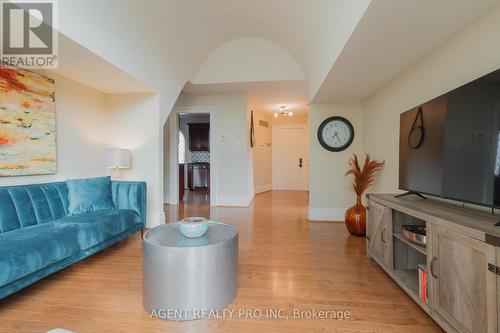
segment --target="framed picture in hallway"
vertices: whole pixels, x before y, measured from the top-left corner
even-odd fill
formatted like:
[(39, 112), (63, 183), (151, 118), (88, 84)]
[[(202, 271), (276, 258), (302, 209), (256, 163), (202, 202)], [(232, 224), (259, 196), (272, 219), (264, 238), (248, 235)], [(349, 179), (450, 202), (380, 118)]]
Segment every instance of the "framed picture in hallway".
[(0, 176), (20, 176), (29, 175), (52, 174), (56, 173), (56, 120), (55, 97), (55, 84), (53, 80), (42, 75), (27, 70), (1, 66), (0, 71)]

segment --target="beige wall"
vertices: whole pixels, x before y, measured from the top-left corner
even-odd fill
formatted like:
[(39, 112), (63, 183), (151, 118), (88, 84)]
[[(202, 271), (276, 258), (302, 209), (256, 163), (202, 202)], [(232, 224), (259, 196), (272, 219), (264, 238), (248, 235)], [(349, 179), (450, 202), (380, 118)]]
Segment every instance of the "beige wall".
[(307, 113), (302, 113), (304, 112), (294, 114), (292, 117), (284, 117), (280, 116), (276, 118), (272, 116), (272, 122), (273, 126), (280, 125), (307, 125), (309, 122), (309, 115), (307, 110)]
[(500, 7), (498, 7), (458, 34), (426, 56), (387, 84), (379, 91), (365, 101), (363, 139), (363, 144), (366, 151), (375, 157), (386, 160), (386, 166), (379, 176), (371, 192), (394, 192), (398, 187), (399, 114), (407, 110), (499, 68), (500, 68)]
[[(339, 221), (344, 219), (345, 209), (353, 205), (355, 201), (355, 196), (348, 188), (351, 178), (343, 177), (348, 165), (348, 159), (354, 154), (363, 155), (363, 130), (362, 107), (361, 103), (338, 103), (336, 104), (310, 104), (310, 131), (309, 135), (310, 145), (310, 192), (309, 215), (309, 220), (324, 220)], [(355, 131), (354, 141), (349, 148), (341, 152), (332, 152), (328, 151), (321, 146), (317, 138), (317, 131), (322, 121), (329, 117), (334, 115), (346, 117), (352, 124)]]
[[(272, 114), (266, 113), (260, 111), (254, 110), (255, 138), (255, 144), (253, 150), (254, 176), (254, 189), (255, 193), (259, 193), (271, 190), (272, 188)], [(268, 123), (268, 127), (261, 126), (259, 123), (260, 120), (264, 121)]]
[(131, 153), (131, 168), (120, 171), (120, 178), (130, 180), (143, 180), (147, 182), (148, 199), (147, 206), (148, 211), (147, 226), (152, 227), (164, 223), (163, 194), (163, 171), (161, 157), (162, 146), (159, 138), (163, 136), (163, 132), (157, 131), (159, 119), (159, 96), (154, 94), (108, 94), (106, 98), (106, 141), (107, 147), (129, 149)]

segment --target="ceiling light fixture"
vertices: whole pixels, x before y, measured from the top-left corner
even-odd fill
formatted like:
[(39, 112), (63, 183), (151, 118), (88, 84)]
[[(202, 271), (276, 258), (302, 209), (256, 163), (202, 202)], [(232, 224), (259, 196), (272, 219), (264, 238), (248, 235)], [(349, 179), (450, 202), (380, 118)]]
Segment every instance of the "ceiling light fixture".
[(280, 115), (284, 117), (289, 117), (293, 116), (293, 112), (291, 111), (286, 111), (286, 105), (281, 105), (280, 107), (280, 111), (273, 114), (276, 119)]

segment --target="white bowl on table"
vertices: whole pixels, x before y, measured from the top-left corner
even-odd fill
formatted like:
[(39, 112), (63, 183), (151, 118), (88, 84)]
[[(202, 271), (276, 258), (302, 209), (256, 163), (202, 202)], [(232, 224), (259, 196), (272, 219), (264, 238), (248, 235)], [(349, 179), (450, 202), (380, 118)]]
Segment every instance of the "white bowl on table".
[(207, 232), (208, 228), (208, 222), (210, 221), (205, 218), (201, 217), (187, 217), (179, 222), (179, 229), (182, 234), (186, 237), (191, 238), (196, 238), (201, 237)]

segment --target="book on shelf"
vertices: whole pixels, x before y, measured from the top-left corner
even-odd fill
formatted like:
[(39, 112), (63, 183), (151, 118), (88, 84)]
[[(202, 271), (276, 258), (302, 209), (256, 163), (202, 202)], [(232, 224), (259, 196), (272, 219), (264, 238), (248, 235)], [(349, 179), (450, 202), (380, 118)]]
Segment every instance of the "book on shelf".
[(424, 303), (427, 304), (428, 302), (428, 292), (427, 271), (427, 265), (421, 264), (418, 265), (419, 285), (419, 296)]

